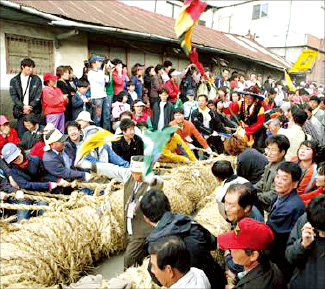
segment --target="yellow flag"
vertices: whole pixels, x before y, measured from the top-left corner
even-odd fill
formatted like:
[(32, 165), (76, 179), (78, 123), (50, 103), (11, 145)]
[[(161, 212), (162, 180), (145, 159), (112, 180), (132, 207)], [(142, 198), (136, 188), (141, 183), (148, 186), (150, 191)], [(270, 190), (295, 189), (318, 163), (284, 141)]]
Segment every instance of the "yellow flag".
[(293, 67), (290, 70), (290, 72), (302, 72), (307, 71), (312, 69), (315, 62), (317, 55), (318, 57), (318, 53), (317, 51), (309, 50), (304, 50), (300, 55), (297, 60)]
[(289, 86), (290, 91), (294, 91), (292, 92), (296, 91), (296, 88), (293, 84), (289, 75), (286, 70), (284, 71), (285, 75), (285, 81), (286, 81), (288, 88)]
[(88, 137), (83, 143), (78, 150), (76, 156), (76, 160), (75, 162), (77, 163), (92, 150), (109, 142), (118, 141), (121, 137), (122, 136), (117, 136), (106, 130), (100, 130), (95, 134), (93, 135)]

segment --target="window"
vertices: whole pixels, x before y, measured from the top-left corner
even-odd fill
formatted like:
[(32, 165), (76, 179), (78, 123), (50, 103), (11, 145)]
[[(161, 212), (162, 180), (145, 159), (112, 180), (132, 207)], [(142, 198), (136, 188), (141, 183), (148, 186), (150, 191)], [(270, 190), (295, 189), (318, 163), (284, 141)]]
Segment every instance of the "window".
[(255, 5), (253, 6), (253, 10), (252, 19), (254, 20), (266, 17), (268, 16), (268, 4), (258, 4), (260, 5)]
[(53, 41), (40, 39), (21, 36), (9, 34), (6, 34), (6, 51), (7, 55), (6, 62), (7, 74), (15, 74), (20, 72), (20, 63), (23, 58), (30, 58), (34, 61), (36, 65), (35, 70), (35, 74), (43, 74), (47, 72), (53, 72), (54, 68), (54, 54)]

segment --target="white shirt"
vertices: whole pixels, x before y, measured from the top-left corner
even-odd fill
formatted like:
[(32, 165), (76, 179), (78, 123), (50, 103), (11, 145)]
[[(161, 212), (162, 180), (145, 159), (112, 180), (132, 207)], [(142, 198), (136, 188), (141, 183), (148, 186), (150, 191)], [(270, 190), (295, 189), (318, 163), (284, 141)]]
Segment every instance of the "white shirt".
[(160, 102), (160, 112), (158, 125), (157, 129), (159, 130), (163, 129), (165, 124), (164, 123), (164, 107), (166, 103), (167, 102)]
[(136, 92), (134, 90), (133, 92), (129, 92), (130, 95), (133, 101), (137, 100), (138, 96)]
[(165, 83), (170, 79), (167, 72), (164, 70), (161, 76), (164, 83)]
[[(23, 101), (24, 105), (29, 105), (29, 86), (27, 90), (27, 91), (26, 90), (28, 84), (29, 75), (25, 76), (22, 72), (20, 75), (22, 89), (23, 95), (24, 93), (26, 94), (25, 95)], [(25, 93), (25, 90), (26, 92), (27, 93)]]
[(185, 289), (183, 288), (200, 289), (210, 289), (211, 287), (210, 283), (207, 277), (203, 271), (197, 268), (193, 267), (191, 267), (189, 272), (188, 272), (181, 278), (175, 283), (170, 286), (169, 288), (180, 288)]
[(310, 136), (305, 134), (301, 126), (298, 125), (294, 123), (290, 128), (286, 129), (279, 129), (278, 134), (279, 135), (281, 134), (286, 136), (289, 140), (290, 144), (290, 146), (285, 157), (285, 158), (288, 162), (294, 156), (296, 156), (301, 143), (306, 140), (307, 135), (307, 139), (311, 139)]
[(90, 84), (91, 98), (94, 99), (100, 99), (106, 97), (106, 92), (105, 88), (106, 78), (104, 74), (104, 71), (102, 70), (94, 71), (96, 70), (90, 70), (88, 73), (88, 80)]

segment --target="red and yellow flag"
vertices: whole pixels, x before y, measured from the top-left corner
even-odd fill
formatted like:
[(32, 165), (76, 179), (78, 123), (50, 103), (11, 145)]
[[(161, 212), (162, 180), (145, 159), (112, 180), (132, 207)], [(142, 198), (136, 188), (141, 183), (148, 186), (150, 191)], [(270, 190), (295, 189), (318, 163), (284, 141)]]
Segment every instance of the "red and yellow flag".
[(201, 14), (202, 14), (207, 6), (207, 3), (203, 2), (199, 0), (185, 0), (182, 8), (179, 14), (174, 27), (176, 35), (179, 41), (182, 48), (186, 54), (186, 55), (190, 55), (192, 49), (191, 42), (193, 27), (197, 24)]

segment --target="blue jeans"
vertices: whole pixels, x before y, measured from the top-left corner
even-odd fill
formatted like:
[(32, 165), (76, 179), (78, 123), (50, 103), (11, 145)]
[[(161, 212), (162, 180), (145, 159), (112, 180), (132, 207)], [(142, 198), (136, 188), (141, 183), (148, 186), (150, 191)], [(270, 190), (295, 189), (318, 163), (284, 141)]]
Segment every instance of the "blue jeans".
[(99, 99), (92, 99), (93, 114), (92, 118), (95, 123), (95, 125), (103, 128), (107, 130), (111, 130), (111, 112), (112, 96), (106, 96), (106, 97)]

